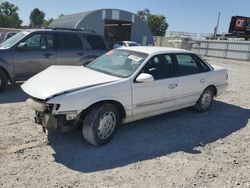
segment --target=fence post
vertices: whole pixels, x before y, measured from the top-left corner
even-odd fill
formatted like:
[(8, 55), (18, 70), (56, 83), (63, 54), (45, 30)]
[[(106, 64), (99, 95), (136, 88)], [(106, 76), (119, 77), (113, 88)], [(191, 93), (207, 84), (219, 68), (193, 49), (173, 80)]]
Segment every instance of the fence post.
[(206, 52), (205, 51), (205, 56), (208, 56), (209, 44), (209, 42), (207, 40)]
[(163, 40), (162, 42), (163, 38), (164, 37), (160, 37), (160, 46), (162, 46)]
[(246, 60), (250, 61), (250, 44), (249, 42), (248, 49), (248, 59)]
[(226, 42), (226, 46), (224, 54), (224, 59), (227, 59), (228, 52), (229, 46), (229, 42)]

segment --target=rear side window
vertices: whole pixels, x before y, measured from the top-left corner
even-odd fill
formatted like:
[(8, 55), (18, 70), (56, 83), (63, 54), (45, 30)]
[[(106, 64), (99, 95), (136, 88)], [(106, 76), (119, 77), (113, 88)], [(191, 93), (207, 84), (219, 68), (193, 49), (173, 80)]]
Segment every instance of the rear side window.
[(71, 34), (58, 34), (57, 37), (57, 47), (60, 49), (82, 49), (82, 44), (81, 40), (77, 35)]
[(97, 36), (93, 36), (89, 35), (90, 36), (86, 36), (87, 41), (89, 45), (92, 49), (106, 49), (105, 45), (102, 39)]
[(205, 72), (209, 70), (209, 68), (205, 65), (198, 61), (197, 60), (192, 54), (176, 54), (176, 56), (178, 64), (179, 75), (182, 76), (195, 74)]

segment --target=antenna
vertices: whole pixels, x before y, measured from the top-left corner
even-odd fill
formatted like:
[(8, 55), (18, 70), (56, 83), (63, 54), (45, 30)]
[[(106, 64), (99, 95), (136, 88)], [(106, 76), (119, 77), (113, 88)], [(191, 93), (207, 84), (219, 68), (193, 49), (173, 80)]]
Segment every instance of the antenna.
[(218, 17), (217, 24), (214, 29), (214, 37), (215, 39), (218, 31), (218, 28), (220, 20), (220, 13), (219, 11)]

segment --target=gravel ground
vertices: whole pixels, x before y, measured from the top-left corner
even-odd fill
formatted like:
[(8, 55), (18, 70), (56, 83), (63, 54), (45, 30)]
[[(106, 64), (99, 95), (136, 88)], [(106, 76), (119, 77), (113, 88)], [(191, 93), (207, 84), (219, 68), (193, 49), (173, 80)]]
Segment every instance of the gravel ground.
[(24, 102), (27, 97), (21, 90), (19, 84), (9, 87), (5, 92), (0, 94), (0, 187), (106, 187), (217, 187), (250, 187), (250, 82), (250, 62), (245, 62), (208, 58), (210, 63), (226, 67), (229, 71), (229, 87), (225, 94), (217, 98), (210, 110), (203, 114), (197, 113), (190, 109), (186, 109), (139, 121), (121, 127), (114, 139), (108, 144), (102, 147), (94, 147), (88, 144), (82, 139), (80, 131), (76, 131), (66, 134), (53, 132), (43, 133), (41, 127), (35, 125), (33, 121), (33, 113)]

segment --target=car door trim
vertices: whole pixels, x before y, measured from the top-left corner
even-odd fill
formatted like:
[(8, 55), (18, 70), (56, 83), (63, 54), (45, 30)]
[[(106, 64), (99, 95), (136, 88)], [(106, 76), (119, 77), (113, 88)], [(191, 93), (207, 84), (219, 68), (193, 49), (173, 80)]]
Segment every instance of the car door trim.
[(153, 105), (165, 103), (173, 100), (177, 100), (181, 98), (196, 96), (196, 95), (200, 96), (201, 93), (199, 92), (195, 92), (193, 93), (192, 93), (176, 97), (167, 98), (159, 100), (150, 101), (145, 103), (141, 103), (134, 105), (134, 108), (140, 108), (148, 106), (152, 106)]

